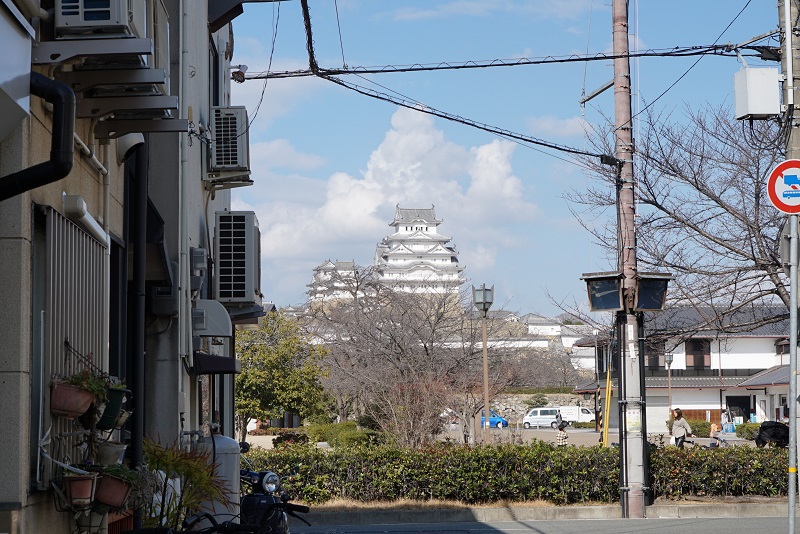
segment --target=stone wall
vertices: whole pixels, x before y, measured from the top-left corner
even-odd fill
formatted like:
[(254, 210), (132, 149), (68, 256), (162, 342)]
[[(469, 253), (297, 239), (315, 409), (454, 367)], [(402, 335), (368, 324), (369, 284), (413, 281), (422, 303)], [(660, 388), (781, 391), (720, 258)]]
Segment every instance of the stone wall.
[[(507, 419), (512, 423), (521, 420), (531, 407), (525, 402), (535, 395), (527, 394), (501, 394), (494, 399), (491, 404), (493, 410)], [(548, 402), (546, 406), (586, 406), (593, 410), (594, 406), (593, 400), (585, 400), (582, 395), (556, 393), (558, 394), (546, 394)]]

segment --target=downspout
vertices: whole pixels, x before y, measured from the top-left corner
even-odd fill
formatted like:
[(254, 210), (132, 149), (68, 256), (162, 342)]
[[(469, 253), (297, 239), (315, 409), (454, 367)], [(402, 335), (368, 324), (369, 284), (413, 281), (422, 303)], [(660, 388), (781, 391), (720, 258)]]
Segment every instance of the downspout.
[[(136, 150), (135, 173), (131, 194), (133, 201), (131, 212), (133, 255), (133, 264), (132, 281), (130, 285), (129, 301), (133, 310), (133, 317), (128, 317), (133, 323), (131, 345), (131, 384), (133, 392), (133, 412), (131, 416), (131, 463), (134, 468), (143, 465), (143, 444), (145, 420), (145, 290), (146, 255), (146, 234), (148, 191), (147, 179), (149, 158), (147, 141)], [(134, 528), (141, 528), (143, 518), (141, 509), (134, 512)]]
[(75, 94), (66, 84), (49, 78), (37, 72), (30, 72), (30, 90), (32, 95), (40, 97), (53, 104), (53, 117), (50, 159), (44, 162), (0, 178), (0, 201), (6, 200), (28, 191), (60, 180), (69, 174), (73, 165), (73, 139), (75, 124)]
[[(183, 363), (183, 369), (193, 364), (192, 359), (190, 274), (188, 257), (189, 249), (189, 191), (187, 134), (182, 133), (180, 138), (179, 201), (178, 215), (179, 219), (179, 273), (178, 277), (179, 295), (178, 346), (179, 358)], [(187, 103), (188, 68), (189, 64), (188, 35), (188, 8), (186, 0), (181, 0), (180, 5), (180, 80), (179, 95), (180, 117), (191, 120)], [(192, 426), (197, 423), (193, 413), (185, 403), (187, 382), (184, 378), (183, 372), (179, 366), (178, 375), (178, 396), (179, 416), (182, 426), (186, 412), (190, 413), (189, 421)]]

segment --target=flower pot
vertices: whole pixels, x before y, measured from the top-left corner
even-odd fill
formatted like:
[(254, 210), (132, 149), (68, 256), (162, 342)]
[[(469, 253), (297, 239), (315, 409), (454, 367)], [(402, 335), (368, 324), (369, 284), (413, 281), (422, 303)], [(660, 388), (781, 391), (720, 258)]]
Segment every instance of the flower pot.
[(130, 394), (130, 390), (112, 387), (107, 389), (107, 402), (103, 411), (102, 415), (96, 425), (97, 430), (110, 430), (114, 428), (119, 417), (122, 406), (125, 401), (128, 394)]
[(98, 465), (112, 465), (121, 463), (125, 451), (127, 446), (126, 444), (106, 441), (97, 443), (97, 454), (95, 460)]
[(99, 532), (106, 514), (101, 514), (91, 511), (87, 511), (83, 512), (80, 512), (75, 516), (75, 520), (78, 532), (93, 534)]
[(95, 472), (87, 475), (69, 475), (64, 477), (63, 480), (67, 502), (76, 509), (88, 508), (94, 499), (97, 478)]
[(78, 417), (85, 413), (91, 405), (94, 398), (93, 394), (79, 387), (63, 383), (54, 383), (51, 388), (50, 407), (51, 412), (55, 415), (71, 419)]
[(115, 477), (107, 475), (103, 475), (99, 478), (95, 494), (95, 500), (99, 503), (115, 508), (122, 508), (131, 492), (132, 488), (132, 484), (128, 481)]

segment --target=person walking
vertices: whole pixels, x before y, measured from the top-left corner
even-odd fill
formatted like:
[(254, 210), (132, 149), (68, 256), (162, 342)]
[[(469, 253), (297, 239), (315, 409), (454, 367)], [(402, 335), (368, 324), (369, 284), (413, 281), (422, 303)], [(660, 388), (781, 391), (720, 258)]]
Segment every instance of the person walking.
[(672, 413), (674, 418), (671, 431), (672, 436), (675, 438), (675, 445), (680, 448), (684, 448), (684, 442), (687, 437), (693, 436), (691, 427), (682, 415), (682, 410), (679, 408), (675, 408)]
[(560, 447), (567, 445), (568, 439), (568, 435), (566, 431), (566, 423), (561, 423), (558, 427), (558, 431), (556, 439), (556, 445)]
[(559, 409), (558, 411), (557, 409), (556, 420), (557, 427), (559, 427), (562, 425), (563, 421), (563, 417)]

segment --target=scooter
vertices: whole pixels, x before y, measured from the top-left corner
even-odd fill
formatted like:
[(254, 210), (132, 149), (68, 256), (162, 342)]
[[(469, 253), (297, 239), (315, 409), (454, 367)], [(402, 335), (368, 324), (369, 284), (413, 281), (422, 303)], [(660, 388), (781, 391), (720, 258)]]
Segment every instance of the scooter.
[[(309, 507), (290, 503), (291, 498), (281, 485), (282, 478), (272, 471), (262, 471), (258, 472), (251, 469), (240, 469), (240, 476), (243, 492), (247, 487), (247, 493), (242, 496), (240, 506), (240, 524), (260, 525), (260, 532), (265, 532), (281, 534), (289, 534), (288, 516), (292, 516), (309, 525), (307, 521), (296, 514), (310, 512)], [(239, 446), (243, 454), (249, 450), (249, 444), (243, 441)], [(245, 462), (249, 467), (253, 467), (246, 458), (242, 457)]]

